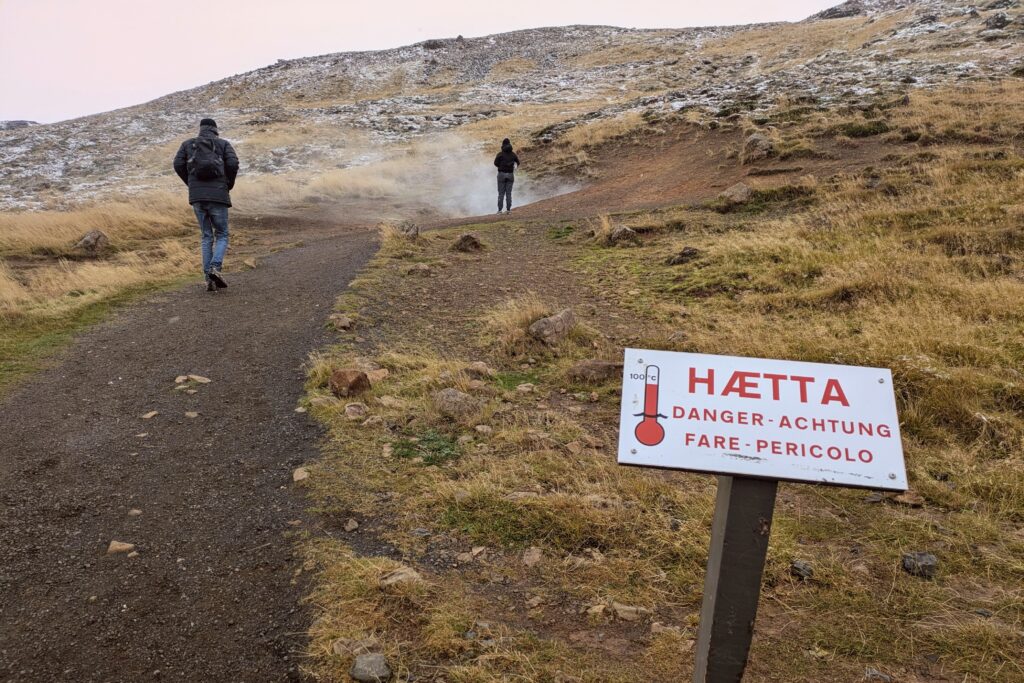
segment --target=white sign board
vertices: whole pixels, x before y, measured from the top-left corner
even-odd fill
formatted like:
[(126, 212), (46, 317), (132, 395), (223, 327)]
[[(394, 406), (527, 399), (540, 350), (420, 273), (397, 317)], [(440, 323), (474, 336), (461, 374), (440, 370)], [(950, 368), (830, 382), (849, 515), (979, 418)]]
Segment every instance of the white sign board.
[(646, 350), (625, 349), (618, 463), (721, 474), (901, 491), (908, 487), (891, 374), (887, 369)]

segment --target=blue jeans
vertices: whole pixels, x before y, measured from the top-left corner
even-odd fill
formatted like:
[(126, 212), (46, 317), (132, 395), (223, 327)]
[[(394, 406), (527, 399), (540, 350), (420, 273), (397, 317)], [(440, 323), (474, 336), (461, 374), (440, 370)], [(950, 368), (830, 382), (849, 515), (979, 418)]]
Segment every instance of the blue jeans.
[(200, 201), (192, 205), (197, 218), (201, 232), (201, 244), (204, 275), (208, 274), (211, 268), (221, 270), (224, 257), (227, 250), (229, 238), (228, 221), (228, 206), (217, 202)]

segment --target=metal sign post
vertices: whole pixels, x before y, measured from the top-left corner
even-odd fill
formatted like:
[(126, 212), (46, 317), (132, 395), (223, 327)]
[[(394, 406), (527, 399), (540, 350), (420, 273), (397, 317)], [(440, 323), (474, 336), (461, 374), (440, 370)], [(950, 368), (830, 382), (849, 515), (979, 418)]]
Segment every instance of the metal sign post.
[(906, 490), (907, 481), (891, 374), (887, 369), (647, 350), (625, 349), (618, 464), (720, 474), (697, 642), (693, 683), (738, 683), (743, 677), (752, 637), (779, 480), (896, 491)]
[(741, 477), (719, 476), (718, 486), (695, 657), (694, 683), (735, 683), (741, 680), (747, 661), (757, 609), (771, 526), (778, 482)]

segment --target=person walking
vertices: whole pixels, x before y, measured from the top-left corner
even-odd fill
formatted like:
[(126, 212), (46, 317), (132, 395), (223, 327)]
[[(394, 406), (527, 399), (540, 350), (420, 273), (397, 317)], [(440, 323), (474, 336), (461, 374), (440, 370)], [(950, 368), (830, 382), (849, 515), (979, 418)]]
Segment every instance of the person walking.
[(502, 213), (503, 199), (507, 211), (511, 212), (511, 198), (514, 181), (514, 173), (516, 168), (520, 163), (518, 156), (514, 152), (510, 140), (506, 137), (502, 142), (501, 150), (495, 158), (494, 163), (498, 170), (497, 178), (498, 196), (498, 214)]
[(199, 135), (182, 143), (173, 161), (173, 169), (188, 187), (189, 202), (192, 206), (200, 227), (203, 270), (208, 292), (227, 287), (221, 271), (229, 240), (228, 219), (228, 209), (231, 205), (229, 192), (234, 186), (239, 167), (238, 157), (230, 143), (220, 137), (216, 122), (210, 118), (202, 118)]

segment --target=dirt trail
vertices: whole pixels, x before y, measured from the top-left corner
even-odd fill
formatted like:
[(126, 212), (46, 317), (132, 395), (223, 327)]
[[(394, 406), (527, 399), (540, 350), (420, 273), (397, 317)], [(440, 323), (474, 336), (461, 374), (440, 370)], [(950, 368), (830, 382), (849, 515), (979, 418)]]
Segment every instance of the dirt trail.
[[(293, 412), (303, 387), (302, 364), (308, 351), (324, 341), (323, 325), (334, 300), (374, 250), (370, 232), (351, 232), (270, 256), (256, 270), (231, 275), (226, 292), (210, 296), (194, 285), (135, 306), (80, 337), (55, 367), (35, 377), (0, 404), (0, 504), (4, 511), (0, 541), (0, 681), (275, 681), (296, 679), (308, 620), (298, 606), (303, 584), (294, 580), (301, 563), (286, 532), (304, 528), (288, 523), (303, 517), (303, 499), (290, 491), (292, 468), (316, 456), (317, 427), (303, 414)], [(174, 390), (175, 376), (192, 372), (212, 379), (193, 395)], [(112, 539), (136, 544), (138, 557), (105, 554)]]

